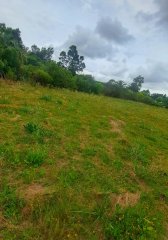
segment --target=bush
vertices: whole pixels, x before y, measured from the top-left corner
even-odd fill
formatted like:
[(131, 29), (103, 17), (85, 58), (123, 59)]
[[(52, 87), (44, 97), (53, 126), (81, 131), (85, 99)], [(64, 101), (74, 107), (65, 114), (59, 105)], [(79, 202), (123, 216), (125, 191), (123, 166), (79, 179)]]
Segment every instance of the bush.
[(52, 84), (54, 87), (67, 88), (72, 89), (76, 89), (76, 84), (75, 80), (70, 71), (69, 71), (64, 68), (60, 67), (55, 63), (54, 62), (50, 62), (45, 65), (45, 70), (51, 75), (52, 79)]
[(13, 69), (9, 68), (6, 74), (6, 78), (12, 80), (17, 80), (17, 78), (15, 74), (12, 70)]
[(4, 62), (0, 59), (0, 78), (3, 77), (4, 79), (4, 72), (5, 66)]
[(99, 94), (103, 92), (103, 84), (99, 82), (95, 81), (96, 80), (92, 77), (94, 76), (88, 75), (77, 75), (75, 76), (77, 88), (78, 91), (90, 93)]
[(46, 72), (43, 70), (39, 69), (39, 70), (34, 71), (32, 75), (33, 80), (38, 83), (39, 83), (44, 86), (48, 85), (52, 85), (52, 79), (50, 75)]

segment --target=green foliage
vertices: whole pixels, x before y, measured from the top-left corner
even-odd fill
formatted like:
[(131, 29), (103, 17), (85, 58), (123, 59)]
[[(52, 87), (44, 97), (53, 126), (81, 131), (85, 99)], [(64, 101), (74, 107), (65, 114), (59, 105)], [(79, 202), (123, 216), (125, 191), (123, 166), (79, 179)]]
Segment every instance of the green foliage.
[(14, 29), (7, 27), (6, 26), (4, 23), (0, 23), (0, 46), (4, 46), (7, 47), (9, 46), (17, 48), (24, 49), (24, 46), (21, 38), (21, 34), (19, 29)]
[(152, 105), (156, 105), (156, 104), (153, 99), (152, 99), (150, 95), (146, 94), (146, 92), (142, 91), (144, 92), (141, 92), (137, 93), (137, 101)]
[(32, 76), (33, 80), (37, 83), (39, 83), (44, 86), (49, 85), (53, 84), (52, 83), (52, 79), (50, 75), (48, 73), (41, 69), (37, 69), (39, 70), (34, 71)]
[(103, 93), (103, 84), (99, 82), (95, 81), (96, 80), (92, 77), (94, 76), (88, 75), (76, 75), (75, 79), (76, 79), (77, 90), (83, 92), (98, 94)]
[(165, 101), (162, 99), (167, 99), (167, 97), (165, 96), (166, 98), (161, 98), (160, 103), (156, 101), (155, 97), (152, 97), (155, 95), (150, 95), (150, 94), (149, 90), (144, 90), (141, 92), (140, 93), (141, 84), (142, 84), (144, 80), (143, 80), (144, 78), (140, 76), (138, 76), (138, 77), (134, 79), (132, 84), (130, 86), (128, 85), (124, 82), (120, 80), (120, 81), (111, 80), (108, 82), (104, 84), (104, 89), (103, 93), (107, 96), (121, 98), (136, 101), (141, 102), (152, 105), (163, 106), (167, 106)]
[(4, 73), (5, 69), (5, 64), (0, 58), (0, 78), (4, 78), (5, 76), (5, 71)]
[(130, 84), (129, 88), (134, 92), (139, 92), (143, 83), (144, 83), (144, 76), (143, 78), (140, 74), (138, 77), (134, 78), (132, 83)]
[(116, 81), (112, 79), (113, 80), (111, 80), (105, 84), (105, 91), (104, 89), (105, 95), (113, 97), (125, 98), (124, 97), (126, 93), (126, 87), (127, 87), (125, 83), (122, 81)]
[(20, 79), (20, 72), (21, 66), (23, 63), (23, 58), (24, 60), (23, 54), (24, 50), (24, 46), (22, 42), (20, 34), (20, 30), (18, 29), (7, 28), (4, 24), (0, 24), (0, 77), (14, 79), (12, 80)]
[(168, 96), (167, 96), (164, 94), (159, 94), (155, 93), (151, 95), (151, 97), (156, 104), (161, 107), (165, 107), (168, 108)]
[(15, 74), (11, 68), (8, 68), (8, 69), (5, 75), (7, 79), (16, 80), (17, 80), (16, 74)]
[(76, 87), (75, 79), (73, 77), (71, 73), (71, 72), (66, 69), (62, 67), (60, 67), (54, 62), (48, 62), (45, 66), (46, 71), (49, 73), (52, 78), (52, 86), (57, 87), (64, 88), (75, 89)]
[[(52, 58), (53, 52), (54, 54), (54, 49), (51, 47), (47, 47), (49, 48), (42, 47), (41, 49), (36, 46), (37, 45), (32, 45), (31, 47), (31, 51), (29, 51), (29, 56), (31, 57), (29, 58), (34, 57), (38, 59), (39, 62), (39, 60), (44, 61), (50, 61)], [(28, 62), (31, 63), (33, 62)]]
[(20, 78), (20, 76), (22, 61), (21, 50), (14, 47), (8, 47), (4, 49), (3, 50), (2, 55), (0, 56), (5, 66), (3, 67), (3, 71), (7, 78), (10, 78), (14, 80)]
[(79, 56), (78, 54), (77, 47), (75, 45), (71, 45), (73, 46), (70, 46), (68, 52), (62, 51), (60, 54), (59, 61), (60, 59), (59, 65), (62, 67), (66, 68), (74, 75), (76, 75), (77, 72), (82, 72), (85, 67), (84, 58), (83, 56)]
[(21, 68), (21, 80), (24, 81), (28, 81), (32, 82), (34, 81), (33, 78), (33, 74), (37, 69), (37, 67), (32, 65), (22, 65)]

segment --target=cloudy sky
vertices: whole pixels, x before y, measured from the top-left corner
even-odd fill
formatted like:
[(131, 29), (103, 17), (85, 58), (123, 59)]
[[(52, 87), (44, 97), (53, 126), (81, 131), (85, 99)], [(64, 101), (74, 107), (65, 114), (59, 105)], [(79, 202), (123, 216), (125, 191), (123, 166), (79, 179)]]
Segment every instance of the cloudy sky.
[(52, 45), (55, 49), (55, 58), (57, 58), (61, 50), (66, 49), (73, 44), (77, 45), (80, 54), (85, 56), (85, 62), (87, 67), (85, 72), (94, 75), (98, 80), (107, 81), (110, 79), (124, 80), (128, 82), (134, 77), (141, 74), (145, 77), (145, 81), (144, 88), (159, 92), (168, 93), (168, 0), (0, 0), (0, 22), (6, 23), (6, 25), (15, 28), (20, 28), (24, 44), (29, 47), (34, 44), (41, 46), (47, 46)]

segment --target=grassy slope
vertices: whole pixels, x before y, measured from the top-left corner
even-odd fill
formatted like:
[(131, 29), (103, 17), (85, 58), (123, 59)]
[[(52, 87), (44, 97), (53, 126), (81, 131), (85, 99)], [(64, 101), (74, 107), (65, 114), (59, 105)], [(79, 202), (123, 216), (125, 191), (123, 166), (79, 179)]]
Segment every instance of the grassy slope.
[(168, 192), (167, 188), (168, 182), (168, 110), (149, 106), (143, 104), (100, 96), (89, 95), (65, 90), (56, 90), (16, 83), (6, 83), (1, 80), (0, 85), (0, 207), (0, 236), (4, 239), (23, 239), (27, 240), (34, 239), (90, 239), (94, 240), (101, 239), (168, 239), (161, 234), (166, 235), (166, 223), (168, 219)]

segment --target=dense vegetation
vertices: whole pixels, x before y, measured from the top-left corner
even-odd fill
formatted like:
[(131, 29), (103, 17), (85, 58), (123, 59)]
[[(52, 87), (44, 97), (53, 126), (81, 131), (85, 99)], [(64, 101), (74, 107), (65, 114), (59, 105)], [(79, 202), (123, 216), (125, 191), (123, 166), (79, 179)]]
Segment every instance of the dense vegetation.
[(1, 80), (0, 85), (0, 199), (0, 238), (7, 240), (110, 240), (166, 240), (168, 235), (167, 227), (168, 217), (168, 191), (167, 187), (168, 179), (168, 125), (167, 110), (165, 109), (129, 101), (90, 94), (80, 93), (66, 89), (56, 89), (20, 82)]
[(149, 90), (141, 91), (141, 87), (145, 79), (141, 76), (136, 77), (131, 84), (126, 84), (125, 82), (112, 80), (106, 83), (97, 82), (91, 75), (78, 74), (85, 68), (84, 57), (79, 55), (76, 46), (72, 45), (66, 54), (65, 50), (60, 53), (59, 62), (54, 61), (52, 58), (54, 51), (52, 47), (45, 48), (45, 47), (40, 48), (34, 45), (29, 49), (25, 47), (22, 41), (19, 29), (13, 29), (4, 25), (6, 24), (0, 24), (0, 77), (16, 80), (26, 81), (30, 81), (34, 83), (38, 83), (44, 86), (48, 86), (64, 88), (90, 93), (99, 94), (103, 94), (109, 96), (133, 100), (164, 107), (168, 107), (168, 96), (161, 94), (150, 94)]

